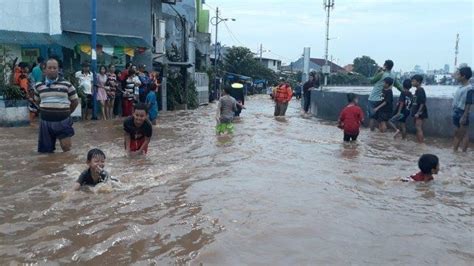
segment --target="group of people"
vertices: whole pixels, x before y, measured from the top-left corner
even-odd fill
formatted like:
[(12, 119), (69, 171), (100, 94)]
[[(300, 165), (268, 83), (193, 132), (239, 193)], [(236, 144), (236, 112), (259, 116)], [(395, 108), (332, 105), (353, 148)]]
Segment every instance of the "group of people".
[[(390, 60), (386, 60), (383, 69), (374, 77), (373, 81), (375, 85), (369, 97), (369, 125), (372, 132), (375, 128), (375, 123), (378, 122), (380, 132), (385, 132), (387, 129), (387, 125), (395, 131), (394, 139), (400, 135), (404, 140), (406, 137), (406, 122), (410, 115), (414, 118), (417, 142), (424, 143), (423, 124), (428, 117), (427, 96), (422, 86), (423, 78), (421, 75), (415, 75), (409, 79), (404, 80), (402, 84), (398, 83), (394, 75), (391, 71), (394, 63)], [(455, 72), (455, 77), (460, 85), (456, 91), (453, 100), (452, 122), (455, 128), (454, 133), (453, 149), (456, 153), (461, 145), (462, 151), (466, 152), (469, 144), (469, 122), (470, 108), (474, 101), (474, 89), (470, 82), (472, 75), (472, 71), (470, 67), (466, 66), (462, 66)], [(358, 96), (352, 93), (347, 94), (348, 104), (340, 113), (339, 122), (338, 126), (343, 130), (344, 134), (343, 140), (347, 142), (357, 140), (361, 125), (364, 119), (364, 114), (362, 110), (358, 105)], [(419, 181), (429, 181), (433, 179), (433, 175), (438, 173), (439, 169), (439, 160), (437, 156), (430, 154), (420, 156), (419, 163), (420, 172), (410, 177), (410, 180)], [(392, 87), (395, 87), (400, 90), (400, 95), (394, 111), (393, 109), (393, 94)], [(414, 96), (409, 90), (414, 86), (415, 90)]]
[[(392, 128), (395, 132), (395, 138), (400, 135), (404, 140), (406, 137), (406, 121), (411, 116), (414, 120), (416, 131), (417, 142), (424, 143), (423, 125), (428, 116), (428, 110), (426, 93), (422, 86), (423, 77), (417, 74), (406, 80), (401, 84), (396, 80), (395, 74), (391, 72), (393, 65), (393, 61), (387, 59), (382, 70), (373, 78), (374, 87), (369, 97), (369, 101), (368, 112), (370, 121), (369, 124), (371, 131), (375, 131), (375, 124), (378, 123), (379, 132), (385, 132), (388, 128)], [(474, 90), (470, 82), (472, 75), (471, 67), (463, 66), (456, 71), (455, 76), (460, 85), (455, 94), (453, 100), (453, 107), (452, 122), (455, 128), (454, 137), (454, 150), (457, 151), (461, 145), (463, 151), (467, 151), (469, 140), (469, 118), (471, 105), (473, 104)], [(363, 112), (358, 105), (358, 100), (356, 95), (352, 94), (348, 94), (348, 98), (349, 104), (342, 110), (339, 120), (339, 125), (344, 131), (344, 135), (350, 135), (350, 140), (355, 140), (359, 132), (359, 128), (364, 118)], [(393, 86), (400, 90), (400, 95), (396, 104), (395, 111), (393, 108)], [(413, 95), (410, 90), (413, 87), (416, 89)], [(346, 142), (348, 138), (345, 137)]]
[[(34, 96), (33, 101), (39, 108), (40, 123), (39, 128), (38, 153), (54, 153), (56, 141), (58, 140), (63, 151), (68, 151), (72, 148), (71, 139), (75, 132), (73, 128), (73, 122), (71, 115), (79, 104), (79, 99), (77, 91), (72, 83), (59, 74), (59, 63), (57, 59), (51, 58), (45, 61), (43, 80), (35, 84), (33, 91)], [(133, 110), (123, 123), (124, 137), (124, 149), (128, 155), (133, 156), (146, 154), (153, 130), (151, 119), (148, 109), (153, 106), (147, 103), (145, 98), (145, 102), (137, 101), (134, 105)]]
[(87, 120), (91, 111), (94, 107), (94, 93), (96, 98), (102, 119), (106, 120), (115, 117), (127, 117), (132, 115), (134, 103), (145, 103), (148, 107), (150, 120), (155, 125), (158, 114), (158, 103), (156, 93), (160, 86), (159, 77), (157, 72), (148, 73), (145, 69), (145, 65), (136, 66), (130, 63), (122, 71), (116, 70), (115, 65), (111, 64), (107, 67), (102, 64), (99, 68), (95, 90), (93, 88), (93, 75), (90, 69), (90, 65), (87, 61), (82, 64), (82, 70), (75, 73), (78, 85), (85, 94), (85, 99), (83, 109), (83, 117)]

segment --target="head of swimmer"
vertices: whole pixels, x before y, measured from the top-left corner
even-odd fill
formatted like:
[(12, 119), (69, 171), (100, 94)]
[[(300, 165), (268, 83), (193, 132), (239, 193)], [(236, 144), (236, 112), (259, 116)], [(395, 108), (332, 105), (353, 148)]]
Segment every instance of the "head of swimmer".
[(105, 166), (105, 161), (106, 157), (104, 152), (100, 149), (94, 148), (89, 151), (87, 155), (87, 160), (86, 162), (88, 166), (91, 171), (91, 173), (99, 175), (104, 168)]
[(148, 114), (147, 105), (146, 105), (142, 103), (137, 103), (134, 108), (133, 117), (134, 122), (135, 126), (139, 127), (142, 126), (146, 119)]

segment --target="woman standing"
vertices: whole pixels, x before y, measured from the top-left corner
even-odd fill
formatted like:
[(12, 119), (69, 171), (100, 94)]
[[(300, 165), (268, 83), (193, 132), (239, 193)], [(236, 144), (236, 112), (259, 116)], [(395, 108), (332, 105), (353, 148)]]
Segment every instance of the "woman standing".
[(107, 79), (108, 81), (107, 74), (106, 75), (107, 70), (105, 66), (101, 65), (99, 69), (99, 73), (97, 77), (97, 84), (98, 88), (97, 95), (97, 99), (100, 103), (100, 107), (102, 115), (102, 120), (107, 120), (106, 112), (105, 111), (106, 107), (107, 95)]
[(126, 86), (124, 91), (123, 100), (123, 116), (131, 116), (132, 114), (133, 105), (134, 99), (138, 101), (139, 91), (139, 87), (141, 83), (137, 75), (136, 76), (136, 72), (133, 68), (133, 67), (129, 69), (128, 73), (128, 77), (126, 80)]
[(118, 83), (117, 81), (117, 77), (115, 73), (115, 65), (111, 64), (110, 64), (108, 68), (107, 77), (107, 84), (108, 88), (107, 93), (107, 98), (105, 112), (106, 114), (110, 119), (113, 118), (113, 111), (117, 88)]

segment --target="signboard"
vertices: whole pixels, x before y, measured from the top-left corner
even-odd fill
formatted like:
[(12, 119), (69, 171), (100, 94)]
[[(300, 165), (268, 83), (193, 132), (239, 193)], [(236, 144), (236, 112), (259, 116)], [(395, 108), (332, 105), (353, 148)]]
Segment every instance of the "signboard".
[(325, 74), (329, 74), (330, 72), (330, 66), (328, 65), (323, 65), (322, 68), (322, 73)]

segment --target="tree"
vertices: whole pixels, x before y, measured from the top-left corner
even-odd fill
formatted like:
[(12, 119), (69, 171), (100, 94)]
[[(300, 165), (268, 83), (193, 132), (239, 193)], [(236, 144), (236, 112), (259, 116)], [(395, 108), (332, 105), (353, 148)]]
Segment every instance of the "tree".
[(271, 70), (261, 64), (256, 60), (255, 61), (254, 55), (251, 50), (245, 47), (231, 47), (228, 51), (224, 58), (224, 70), (228, 72), (251, 77), (254, 79), (263, 79), (274, 83), (277, 79), (276, 74)]
[(353, 64), (354, 66), (353, 71), (358, 73), (366, 77), (372, 77), (376, 73), (379, 68), (377, 64), (373, 59), (368, 56), (361, 56), (363, 57), (358, 57), (354, 59)]

